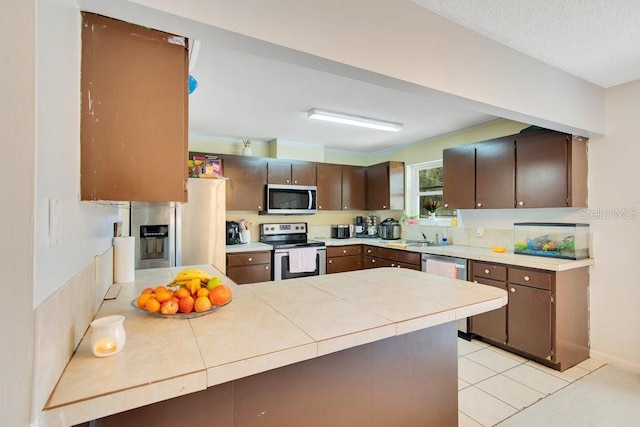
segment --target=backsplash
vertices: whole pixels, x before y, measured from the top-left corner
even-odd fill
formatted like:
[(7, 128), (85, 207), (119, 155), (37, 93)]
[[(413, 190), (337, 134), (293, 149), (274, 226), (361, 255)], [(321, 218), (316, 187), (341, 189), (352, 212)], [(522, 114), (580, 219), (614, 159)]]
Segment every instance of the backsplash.
[(103, 254), (95, 257), (93, 262), (88, 265), (68, 282), (61, 287), (36, 308), (36, 338), (34, 384), (34, 410), (40, 412), (45, 405), (64, 369), (87, 330), (99, 307), (107, 291), (113, 282), (113, 247), (111, 246)]
[(483, 228), (483, 237), (477, 237), (476, 233), (477, 229), (468, 227), (449, 227), (435, 226), (413, 225), (402, 225), (402, 238), (408, 240), (418, 240), (423, 239), (423, 232), (429, 241), (434, 241), (437, 235), (439, 241), (442, 241), (442, 237), (446, 237), (449, 244), (478, 247), (489, 248), (496, 246), (502, 246), (506, 247), (508, 251), (513, 251), (514, 242), (513, 229)]

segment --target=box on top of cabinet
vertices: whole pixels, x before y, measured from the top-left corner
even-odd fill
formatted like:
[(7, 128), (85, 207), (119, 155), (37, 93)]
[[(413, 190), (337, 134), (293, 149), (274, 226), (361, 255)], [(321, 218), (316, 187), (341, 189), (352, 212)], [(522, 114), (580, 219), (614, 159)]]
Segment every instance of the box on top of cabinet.
[(578, 223), (548, 223), (526, 222), (526, 223), (514, 223), (514, 253), (519, 254), (541, 256), (576, 260), (580, 259), (589, 258), (589, 225)]

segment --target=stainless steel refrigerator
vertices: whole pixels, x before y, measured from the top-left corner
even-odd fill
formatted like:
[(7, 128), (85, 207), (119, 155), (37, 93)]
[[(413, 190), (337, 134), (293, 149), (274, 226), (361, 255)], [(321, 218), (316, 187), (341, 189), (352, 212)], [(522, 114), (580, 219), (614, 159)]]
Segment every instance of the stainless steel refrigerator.
[(184, 203), (169, 202), (165, 203), (132, 202), (130, 206), (130, 232), (135, 238), (135, 269), (141, 269), (190, 265), (212, 264), (223, 272), (225, 271), (225, 181), (221, 179), (201, 179), (189, 178), (188, 183), (188, 202)]

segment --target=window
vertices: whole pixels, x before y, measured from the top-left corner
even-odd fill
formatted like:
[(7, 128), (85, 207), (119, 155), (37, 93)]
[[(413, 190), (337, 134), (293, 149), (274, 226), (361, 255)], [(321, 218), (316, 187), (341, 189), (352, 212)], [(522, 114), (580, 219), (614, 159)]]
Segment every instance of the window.
[(412, 216), (417, 216), (428, 219), (430, 212), (435, 212), (437, 216), (455, 216), (455, 211), (443, 208), (443, 173), (442, 160), (439, 160), (407, 166), (408, 181), (407, 186), (407, 215)]

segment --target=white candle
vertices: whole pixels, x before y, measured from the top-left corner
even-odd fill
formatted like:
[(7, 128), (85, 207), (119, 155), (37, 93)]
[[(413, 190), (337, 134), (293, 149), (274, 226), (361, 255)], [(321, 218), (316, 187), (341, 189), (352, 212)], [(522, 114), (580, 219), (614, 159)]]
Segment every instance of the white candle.
[(109, 338), (103, 338), (99, 340), (94, 344), (93, 352), (97, 356), (105, 356), (117, 352), (117, 343), (115, 339)]

